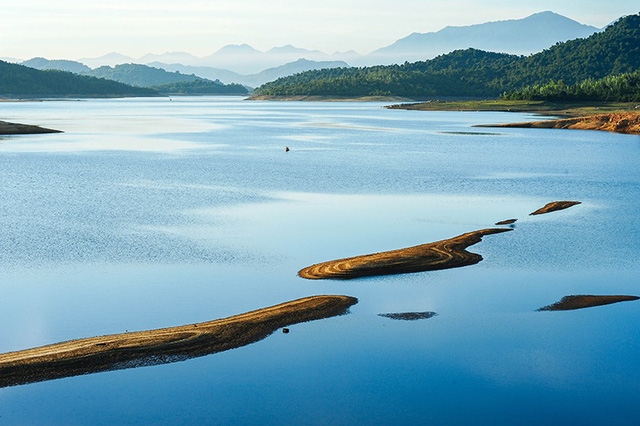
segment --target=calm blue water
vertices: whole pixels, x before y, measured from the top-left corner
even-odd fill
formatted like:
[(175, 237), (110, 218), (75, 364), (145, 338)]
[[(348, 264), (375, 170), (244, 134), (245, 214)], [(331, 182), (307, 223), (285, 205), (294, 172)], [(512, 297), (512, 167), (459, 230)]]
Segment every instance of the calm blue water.
[[(315, 294), (347, 294), (360, 299), (348, 315), (292, 326), (289, 334), (276, 333), (252, 345), (179, 363), (110, 372), (0, 389), (0, 424), (551, 424), (636, 424), (640, 414), (640, 301), (565, 312), (535, 312), (570, 294), (639, 294), (640, 137), (587, 131), (476, 128), (472, 125), (539, 119), (528, 114), (392, 111), (374, 103), (248, 102), (233, 97), (72, 101), (0, 104), (0, 119), (63, 129), (63, 134), (0, 138), (0, 352), (12, 351), (70, 339), (208, 321)], [(513, 232), (488, 236), (470, 250), (484, 256), (482, 263), (459, 269), (345, 281), (308, 281), (295, 276), (300, 268), (316, 262), (420, 244), (479, 229), (508, 218), (519, 218)], [(581, 206), (533, 218), (527, 214), (552, 200), (580, 200)], [(432, 310), (439, 315), (422, 321), (397, 321), (377, 314)]]

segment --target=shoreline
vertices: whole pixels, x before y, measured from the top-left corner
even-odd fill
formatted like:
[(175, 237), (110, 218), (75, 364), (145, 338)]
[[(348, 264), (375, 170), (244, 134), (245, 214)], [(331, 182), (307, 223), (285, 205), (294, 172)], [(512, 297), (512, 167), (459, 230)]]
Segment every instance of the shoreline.
[(531, 113), (548, 116), (567, 117), (577, 117), (608, 113), (630, 113), (639, 111), (637, 102), (557, 102), (535, 101), (513, 101), (496, 99), (498, 100), (461, 100), (443, 101), (437, 100), (389, 105), (386, 109), (395, 109), (425, 111), (465, 111), (474, 112), (481, 111)]
[(577, 117), (529, 122), (510, 123), (504, 124), (478, 125), (473, 127), (494, 128), (523, 128), (556, 129), (591, 130), (607, 131), (618, 133), (640, 135), (640, 112), (618, 112)]
[(335, 96), (313, 95), (274, 96), (267, 95), (252, 95), (244, 100), (255, 101), (289, 101), (312, 102), (414, 102), (413, 99), (395, 96)]

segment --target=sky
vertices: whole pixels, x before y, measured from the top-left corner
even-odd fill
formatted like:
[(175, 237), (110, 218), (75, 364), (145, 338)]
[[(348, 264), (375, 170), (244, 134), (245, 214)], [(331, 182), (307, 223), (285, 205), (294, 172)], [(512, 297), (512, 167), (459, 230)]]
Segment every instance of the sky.
[(0, 0), (0, 58), (27, 59), (38, 56), (50, 59), (69, 59), (92, 58), (115, 52), (138, 58), (148, 53), (187, 52), (200, 57), (208, 56), (228, 44), (246, 44), (263, 51), (288, 44), (303, 48), (331, 53), (352, 50), (365, 54), (389, 44), (414, 32), (422, 33), (438, 31), (446, 26), (463, 26), (507, 19), (521, 19), (534, 13), (550, 10), (582, 23), (601, 28), (623, 16), (640, 13), (640, 2), (633, 0), (340, 0), (305, 1), (301, 0)]

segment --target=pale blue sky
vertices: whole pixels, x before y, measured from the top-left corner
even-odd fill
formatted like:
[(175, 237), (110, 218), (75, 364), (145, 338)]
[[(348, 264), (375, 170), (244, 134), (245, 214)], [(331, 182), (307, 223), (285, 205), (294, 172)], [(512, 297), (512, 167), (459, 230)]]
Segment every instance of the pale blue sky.
[(413, 32), (432, 32), (449, 25), (460, 26), (499, 20), (523, 18), (533, 13), (550, 10), (585, 24), (601, 27), (624, 15), (640, 13), (640, 2), (636, 0), (540, 0), (533, 1), (505, 0), (328, 0), (317, 1), (287, 0), (63, 0), (19, 0), (4, 3), (0, 16), (0, 57), (28, 58), (42, 56), (52, 59), (94, 57), (115, 51), (134, 57), (150, 53), (184, 51), (199, 56), (209, 55), (225, 45), (246, 43), (262, 51), (287, 44), (327, 52), (354, 50), (363, 54), (387, 45)]

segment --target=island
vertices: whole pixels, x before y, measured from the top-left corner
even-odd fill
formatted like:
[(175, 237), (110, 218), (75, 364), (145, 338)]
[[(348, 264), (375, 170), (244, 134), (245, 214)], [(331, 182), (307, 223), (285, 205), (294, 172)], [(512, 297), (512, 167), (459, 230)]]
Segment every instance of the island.
[(324, 295), (308, 297), (218, 320), (181, 326), (79, 339), (25, 350), (0, 354), (0, 387), (4, 387), (112, 370), (131, 368), (175, 362), (241, 347), (261, 340), (280, 328), (299, 323), (345, 314), (351, 306), (357, 303), (357, 298), (341, 295)]
[(511, 231), (511, 228), (489, 228), (463, 234), (449, 239), (396, 250), (346, 258), (315, 264), (302, 269), (297, 273), (300, 277), (308, 279), (349, 279), (368, 276), (408, 273), (453, 268), (476, 264), (482, 260), (482, 256), (465, 250), (468, 247), (481, 241), (483, 236), (493, 234)]

